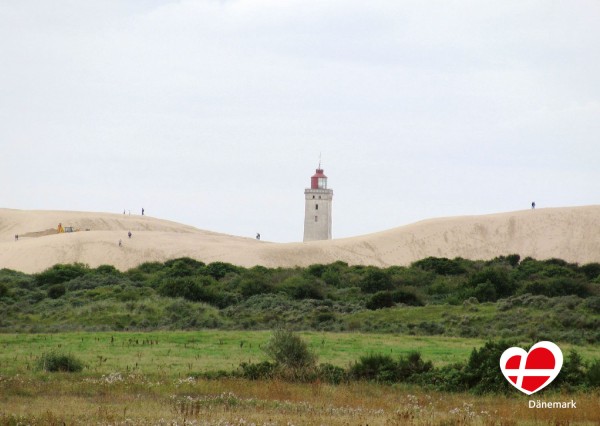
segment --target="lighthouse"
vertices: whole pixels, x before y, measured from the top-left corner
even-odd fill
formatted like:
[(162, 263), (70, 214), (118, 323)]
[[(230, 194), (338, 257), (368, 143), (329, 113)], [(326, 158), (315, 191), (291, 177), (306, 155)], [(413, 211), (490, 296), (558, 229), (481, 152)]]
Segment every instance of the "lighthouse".
[(319, 163), (319, 168), (316, 169), (316, 173), (311, 178), (311, 187), (305, 189), (305, 207), (304, 236), (303, 241), (328, 240), (332, 238), (332, 206), (333, 190), (327, 188), (327, 178)]

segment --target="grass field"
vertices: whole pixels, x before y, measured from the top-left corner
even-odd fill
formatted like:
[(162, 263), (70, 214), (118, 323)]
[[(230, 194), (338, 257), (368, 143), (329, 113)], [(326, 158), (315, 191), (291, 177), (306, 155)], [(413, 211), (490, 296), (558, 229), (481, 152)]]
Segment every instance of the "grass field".
[[(469, 394), (428, 392), (408, 385), (382, 385), (360, 382), (334, 386), (320, 383), (298, 384), (275, 381), (250, 381), (239, 379), (203, 380), (189, 377), (198, 372), (235, 369), (241, 362), (265, 360), (266, 356), (261, 348), (271, 336), (269, 332), (245, 331), (198, 331), (190, 332), (14, 334), (0, 334), (0, 424), (174, 424), (231, 425), (267, 424), (352, 425), (356, 424), (385, 425), (419, 424), (428, 425), (479, 424), (485, 425), (550, 424), (600, 424), (600, 395), (594, 393), (566, 394), (547, 392), (534, 398), (523, 395), (477, 397)], [(391, 353), (394, 357), (417, 349), (437, 366), (467, 360), (472, 349), (483, 344), (481, 340), (465, 338), (401, 336), (379, 334), (306, 332), (300, 334), (319, 355), (319, 360), (345, 367), (363, 355), (371, 353)], [(81, 373), (45, 373), (35, 367), (40, 354), (53, 350), (73, 354), (87, 365)], [(549, 401), (577, 401), (577, 409), (563, 410), (529, 409), (529, 399)], [(593, 346), (576, 346), (586, 360), (595, 357), (598, 349)], [(560, 344), (565, 353), (572, 347)]]
[[(88, 365), (83, 374), (108, 374), (114, 372), (135, 372), (147, 375), (165, 375), (176, 378), (190, 373), (221, 370), (233, 370), (242, 362), (254, 362), (268, 359), (261, 348), (268, 340), (272, 333), (265, 331), (209, 331), (147, 332), (110, 332), (42, 334), (0, 334), (0, 371), (6, 374), (33, 374), (36, 361), (41, 354), (55, 350), (75, 355)], [(319, 361), (345, 367), (363, 355), (371, 353), (387, 353), (396, 356), (418, 349), (425, 358), (433, 360), (436, 365), (442, 365), (467, 359), (472, 349), (483, 344), (482, 340), (445, 337), (399, 336), (386, 334), (334, 333), (305, 332), (300, 334), (319, 355)]]
[[(272, 335), (267, 331), (226, 331), (208, 330), (202, 331), (152, 332), (112, 332), (40, 334), (0, 334), (0, 374), (33, 374), (36, 361), (41, 354), (55, 350), (75, 355), (87, 364), (83, 374), (108, 374), (114, 372), (135, 372), (147, 375), (163, 375), (178, 377), (194, 373), (219, 370), (233, 370), (242, 362), (254, 362), (268, 359), (261, 348)], [(416, 350), (420, 351), (425, 360), (431, 360), (436, 367), (466, 360), (473, 348), (483, 346), (484, 340), (436, 336), (412, 336), (383, 334), (302, 332), (302, 336), (319, 356), (319, 362), (326, 362), (343, 367), (370, 353), (386, 353), (395, 357)], [(579, 346), (560, 344), (564, 353), (574, 347), (586, 360), (599, 357), (597, 345)], [(533, 342), (523, 342), (525, 346)]]

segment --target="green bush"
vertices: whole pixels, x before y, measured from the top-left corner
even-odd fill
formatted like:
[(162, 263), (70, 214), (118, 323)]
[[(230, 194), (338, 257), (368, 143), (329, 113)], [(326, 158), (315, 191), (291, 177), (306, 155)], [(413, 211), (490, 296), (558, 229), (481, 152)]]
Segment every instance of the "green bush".
[(327, 383), (334, 384), (339, 384), (348, 380), (348, 375), (346, 371), (342, 368), (328, 363), (323, 363), (318, 366), (317, 371), (317, 375), (319, 379)]
[(365, 272), (359, 284), (360, 288), (365, 293), (375, 293), (380, 291), (389, 290), (393, 289), (393, 285), (390, 274), (386, 271), (381, 269), (372, 267), (368, 267)]
[(241, 372), (240, 373), (241, 377), (251, 380), (266, 380), (274, 378), (276, 374), (277, 364), (266, 361), (256, 363), (241, 363), (240, 368)]
[(291, 297), (298, 300), (305, 299), (313, 299), (320, 300), (324, 298), (323, 290), (319, 284), (313, 280), (300, 276), (291, 276), (282, 283), (282, 289)]
[(153, 274), (161, 271), (165, 268), (165, 264), (158, 262), (145, 262), (141, 264), (136, 268), (132, 269), (126, 272), (128, 273), (139, 272), (137, 271), (141, 272), (145, 274)]
[(420, 352), (414, 351), (409, 353), (406, 357), (401, 356), (397, 363), (396, 372), (396, 379), (401, 382), (410, 381), (413, 376), (427, 373), (433, 369), (433, 365), (431, 361), (423, 362)]
[(350, 368), (349, 375), (352, 379), (365, 380), (371, 380), (379, 382), (418, 382), (420, 376), (425, 375), (433, 369), (433, 365), (431, 361), (427, 362), (423, 361), (419, 352), (414, 351), (408, 354), (406, 357), (402, 356), (396, 362), (390, 355), (378, 354), (372, 354), (362, 357)]
[(513, 267), (519, 266), (518, 265), (520, 261), (520, 255), (516, 254), (512, 254), (505, 257), (509, 264)]
[(417, 295), (409, 291), (401, 290), (397, 290), (395, 291), (381, 291), (376, 293), (367, 301), (366, 305), (367, 309), (375, 310), (383, 308), (395, 306), (396, 303), (401, 303), (412, 306), (423, 306), (424, 304)]
[(112, 275), (118, 276), (122, 275), (120, 271), (114, 267), (115, 266), (104, 264), (106, 265), (101, 265), (93, 270), (93, 273), (97, 274)]
[(392, 357), (388, 355), (378, 354), (372, 354), (360, 357), (359, 361), (352, 365), (349, 372), (350, 377), (356, 380), (365, 380), (381, 382), (392, 382), (396, 381), (397, 373), (397, 367), (396, 363)]
[(576, 278), (568, 277), (556, 277), (528, 282), (523, 289), (523, 293), (530, 293), (536, 295), (544, 295), (550, 297), (554, 297), (570, 295), (576, 295), (583, 298), (587, 297), (591, 295), (591, 291), (587, 283)]
[(72, 265), (58, 264), (40, 273), (35, 276), (36, 284), (40, 286), (65, 283), (76, 278), (86, 274), (90, 271), (85, 265), (77, 263)]
[(600, 314), (600, 297), (596, 296), (594, 296), (586, 299), (585, 306), (593, 312), (593, 313)]
[(201, 300), (204, 294), (202, 286), (192, 279), (187, 277), (185, 278), (176, 278), (164, 279), (158, 289), (158, 293), (163, 296), (170, 297), (182, 297), (188, 300), (196, 301)]
[(328, 269), (322, 274), (320, 278), (328, 285), (332, 287), (340, 287), (342, 281), (339, 272), (331, 269)]
[(381, 291), (372, 295), (365, 305), (367, 309), (374, 310), (391, 307), (395, 306), (395, 302), (390, 291)]
[(407, 290), (399, 289), (391, 293), (393, 298), (396, 303), (400, 303), (411, 306), (425, 306), (419, 296), (412, 292)]
[(278, 330), (273, 332), (274, 333), (264, 349), (267, 355), (280, 365), (290, 369), (313, 369), (316, 365), (317, 357), (314, 353), (302, 339), (299, 335), (290, 331)]
[(417, 330), (421, 333), (418, 334), (433, 335), (440, 335), (445, 333), (445, 328), (442, 324), (432, 321), (423, 321), (418, 324)]
[(581, 272), (583, 272), (588, 279), (592, 280), (596, 278), (600, 275), (600, 263), (594, 262), (595, 263), (590, 263), (583, 265), (579, 268)]
[(101, 287), (105, 287), (114, 286), (120, 284), (125, 284), (129, 282), (129, 279), (108, 273), (92, 273), (80, 276), (66, 283), (65, 285), (69, 291), (88, 289), (93, 289)]
[(476, 394), (493, 393), (507, 393), (512, 387), (504, 378), (500, 369), (499, 362), (501, 356), (504, 351), (513, 345), (505, 341), (494, 342), (489, 340), (482, 348), (474, 349), (471, 353), (465, 368), (460, 370), (458, 383), (452, 384), (456, 387), (455, 391), (468, 390)]
[(585, 365), (581, 356), (575, 350), (571, 350), (564, 359), (563, 365), (560, 372), (555, 381), (556, 385), (562, 386), (565, 390), (571, 390), (575, 388), (583, 388), (588, 380), (588, 378), (585, 369)]
[(313, 276), (317, 278), (321, 278), (324, 272), (328, 269), (326, 265), (320, 264), (314, 264), (309, 266), (306, 270), (308, 274)]
[(480, 301), (495, 301), (499, 298), (509, 297), (514, 294), (518, 287), (518, 283), (514, 280), (507, 269), (502, 267), (487, 267), (472, 275), (469, 280), (468, 286), (474, 289), (468, 295), (468, 297), (475, 297)]
[(587, 370), (586, 377), (586, 381), (589, 387), (600, 388), (600, 359), (596, 359), (589, 364)]
[(0, 298), (4, 297), (8, 295), (8, 288), (5, 284), (1, 283), (0, 284)]
[(462, 264), (463, 259), (457, 258), (453, 260), (446, 258), (429, 257), (413, 263), (411, 266), (414, 267), (433, 272), (439, 275), (460, 275), (466, 273), (467, 271)]
[(240, 292), (244, 298), (248, 298), (255, 295), (262, 294), (271, 293), (275, 291), (274, 286), (266, 281), (263, 277), (248, 277), (242, 279), (239, 285)]
[(205, 271), (205, 263), (187, 257), (169, 260), (163, 264), (166, 269), (164, 272), (165, 276), (170, 277), (189, 277), (201, 274)]
[(206, 266), (205, 270), (208, 275), (212, 277), (216, 280), (219, 280), (223, 278), (229, 273), (239, 273), (240, 268), (236, 266), (229, 263), (223, 262), (213, 262)]
[(78, 359), (72, 355), (68, 354), (63, 354), (55, 352), (50, 352), (42, 355), (38, 361), (38, 367), (44, 371), (53, 372), (80, 372), (83, 368), (83, 363)]
[(49, 297), (53, 299), (57, 299), (63, 296), (66, 292), (66, 287), (62, 284), (57, 284), (48, 288), (47, 294), (48, 296)]

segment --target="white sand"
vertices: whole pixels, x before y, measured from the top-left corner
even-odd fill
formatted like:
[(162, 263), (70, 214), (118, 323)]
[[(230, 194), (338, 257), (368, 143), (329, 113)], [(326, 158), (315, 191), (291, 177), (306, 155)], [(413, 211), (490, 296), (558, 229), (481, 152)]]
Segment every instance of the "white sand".
[[(95, 267), (104, 264), (111, 264), (123, 271), (149, 261), (161, 261), (186, 256), (206, 262), (223, 261), (245, 266), (262, 265), (270, 267), (283, 266), (304, 266), (316, 263), (328, 263), (340, 260), (350, 263), (381, 266), (405, 265), (428, 256), (486, 259), (513, 253), (543, 259), (554, 257), (577, 263), (600, 262), (600, 206), (541, 209), (487, 215), (434, 219), (373, 234), (343, 239), (305, 243), (272, 243), (200, 230), (193, 227), (146, 216), (83, 212), (0, 210), (0, 267), (32, 273), (41, 271), (55, 264), (79, 262)], [(47, 235), (59, 224), (80, 228), (80, 232)], [(128, 240), (127, 233), (130, 229), (134, 236)], [(20, 234), (19, 242), (14, 241), (14, 234)], [(120, 238), (124, 246), (117, 246)]]

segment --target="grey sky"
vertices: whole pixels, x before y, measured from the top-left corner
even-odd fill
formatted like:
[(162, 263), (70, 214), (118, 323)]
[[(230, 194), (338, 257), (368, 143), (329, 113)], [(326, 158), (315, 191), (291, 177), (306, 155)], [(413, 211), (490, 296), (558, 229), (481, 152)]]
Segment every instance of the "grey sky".
[(337, 238), (378, 231), (432, 217), (489, 213), (525, 209), (535, 200), (539, 207), (598, 204), (600, 175), (600, 2), (596, 1), (362, 1), (354, 0), (126, 1), (0, 1), (0, 208), (138, 212), (144, 206), (149, 215), (186, 223), (204, 229), (251, 237), (258, 232), (271, 241), (300, 241), (302, 237), (304, 194), (321, 152), (330, 187), (334, 189), (333, 234)]

